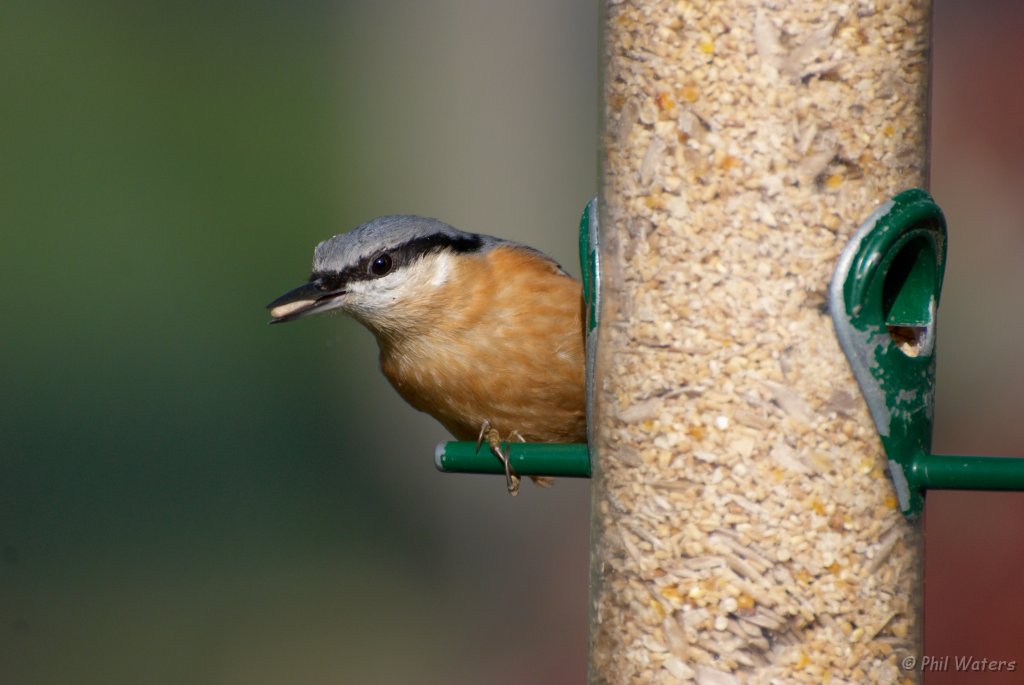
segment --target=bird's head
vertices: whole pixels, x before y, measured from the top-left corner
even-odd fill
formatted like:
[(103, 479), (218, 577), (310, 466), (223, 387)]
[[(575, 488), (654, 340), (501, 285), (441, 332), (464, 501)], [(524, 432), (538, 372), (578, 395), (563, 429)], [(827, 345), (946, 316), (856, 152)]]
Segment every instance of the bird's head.
[(430, 296), (450, 281), (460, 259), (485, 250), (502, 241), (492, 237), (462, 232), (438, 220), (415, 216), (397, 215), (382, 217), (320, 243), (315, 249), (312, 273), (308, 282), (286, 293), (269, 304), (271, 323), (280, 323), (336, 309), (348, 313), (379, 335), (403, 334), (438, 305)]

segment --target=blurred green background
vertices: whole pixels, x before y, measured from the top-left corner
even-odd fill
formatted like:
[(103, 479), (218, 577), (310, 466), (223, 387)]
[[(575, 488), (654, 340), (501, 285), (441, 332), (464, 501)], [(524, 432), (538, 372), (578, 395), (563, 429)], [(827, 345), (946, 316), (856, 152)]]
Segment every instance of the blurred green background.
[[(411, 212), (534, 244), (576, 272), (575, 231), (581, 207), (597, 189), (598, 3), (589, 1), (183, 2), (6, 2), (0, 8), (0, 283), (5, 294), (0, 342), (0, 683), (582, 683), (585, 673), (588, 485), (563, 479), (546, 493), (527, 485), (517, 501), (506, 497), (500, 478), (437, 475), (431, 454), (444, 429), (404, 405), (378, 373), (373, 338), (351, 320), (334, 316), (268, 329), (264, 304), (307, 278), (314, 243), (380, 214)], [(1022, 9), (1014, 2), (985, 4), (940, 0), (936, 3), (933, 192), (951, 221), (951, 249), (942, 311), (936, 450), (949, 452), (1024, 455), (1023, 313), (1016, 304), (1024, 286), (1024, 174)], [(929, 504), (929, 652), (1022, 659), (1024, 593), (1016, 579), (1024, 554), (1024, 503), (1018, 495), (939, 495)]]
[(563, 682), (582, 679), (586, 632), (587, 484), (564, 481), (548, 493), (529, 486), (512, 502), (496, 478), (437, 475), (432, 450), (446, 431), (402, 402), (376, 369), (376, 345), (367, 331), (341, 316), (270, 328), (264, 304), (307, 278), (315, 243), (380, 214), (412, 212), (536, 244), (578, 272), (574, 250), (579, 212), (596, 189), (597, 11), (595, 3), (239, 2), (5, 2), (0, 13), (2, 163), (3, 405), (0, 429), (0, 683), (394, 683)]

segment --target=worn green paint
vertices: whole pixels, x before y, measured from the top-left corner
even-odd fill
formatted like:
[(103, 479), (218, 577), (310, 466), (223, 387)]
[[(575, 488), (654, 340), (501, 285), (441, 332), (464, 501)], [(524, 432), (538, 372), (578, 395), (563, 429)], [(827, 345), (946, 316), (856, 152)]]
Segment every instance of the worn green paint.
[(584, 301), (585, 301), (587, 318), (586, 325), (588, 335), (597, 328), (599, 299), (598, 294), (599, 283), (598, 260), (596, 246), (597, 198), (595, 197), (586, 205), (582, 214), (579, 229), (579, 252)]
[(914, 189), (899, 194), (879, 208), (855, 234), (839, 259), (830, 292), (830, 306), (836, 333), (865, 398), (889, 460), (889, 469), (903, 514), (914, 518), (922, 512), (926, 489), (1024, 490), (1024, 459), (943, 456), (930, 454), (934, 400), (936, 316), (946, 258), (946, 224), (941, 211), (926, 192)]
[(903, 513), (914, 516), (924, 507), (920, 489), (911, 466), (917, 454), (929, 454), (931, 445), (935, 370), (935, 319), (946, 256), (946, 225), (940, 209), (923, 190), (907, 190), (881, 206), (857, 231), (840, 258), (832, 284), (830, 306), (837, 335), (856, 377), (889, 458), (889, 466)]

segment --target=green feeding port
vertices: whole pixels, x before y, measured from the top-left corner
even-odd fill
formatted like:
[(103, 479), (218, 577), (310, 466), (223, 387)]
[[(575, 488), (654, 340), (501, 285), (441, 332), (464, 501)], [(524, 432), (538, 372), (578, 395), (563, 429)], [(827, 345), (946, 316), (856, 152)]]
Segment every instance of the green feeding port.
[(899, 349), (905, 354), (914, 357), (924, 354), (931, 354), (934, 342), (934, 323), (938, 284), (938, 266), (934, 243), (922, 237), (914, 237), (898, 248), (883, 282), (883, 308), (887, 330)]
[(922, 510), (926, 489), (1024, 490), (1024, 459), (963, 456), (943, 456), (930, 454), (934, 400), (936, 319), (946, 258), (946, 223), (941, 211), (926, 192), (915, 189), (901, 193), (879, 207), (856, 232), (839, 258), (830, 291), (830, 308), (836, 334), (858, 382), (889, 459), (889, 469), (903, 514), (915, 518)]
[[(584, 208), (579, 226), (579, 248), (586, 319), (586, 396), (588, 424), (592, 415), (593, 397), (593, 375), (600, 301), (600, 261), (597, 199), (595, 196)], [(507, 452), (511, 470), (521, 476), (574, 477), (587, 478), (591, 477), (591, 464), (588, 443), (526, 443), (508, 442), (501, 445)], [(465, 441), (450, 441), (438, 444), (435, 453), (435, 465), (440, 472), (454, 473), (505, 474), (504, 466), (487, 446)]]

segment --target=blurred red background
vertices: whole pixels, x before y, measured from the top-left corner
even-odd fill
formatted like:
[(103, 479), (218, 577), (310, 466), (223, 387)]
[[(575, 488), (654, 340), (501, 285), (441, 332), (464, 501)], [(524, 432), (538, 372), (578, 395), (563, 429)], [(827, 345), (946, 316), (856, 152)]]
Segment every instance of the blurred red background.
[[(949, 227), (949, 259), (939, 321), (937, 399), (933, 450), (937, 453), (1024, 456), (1024, 307), (1024, 85), (1024, 4), (1013, 1), (969, 3), (939, 0), (935, 3), (933, 81), (932, 192), (946, 214)], [(1024, 504), (1024, 493), (931, 492), (926, 507), (925, 655), (1016, 660), (1016, 672), (991, 673), (928, 672), (925, 683), (1024, 683)]]

